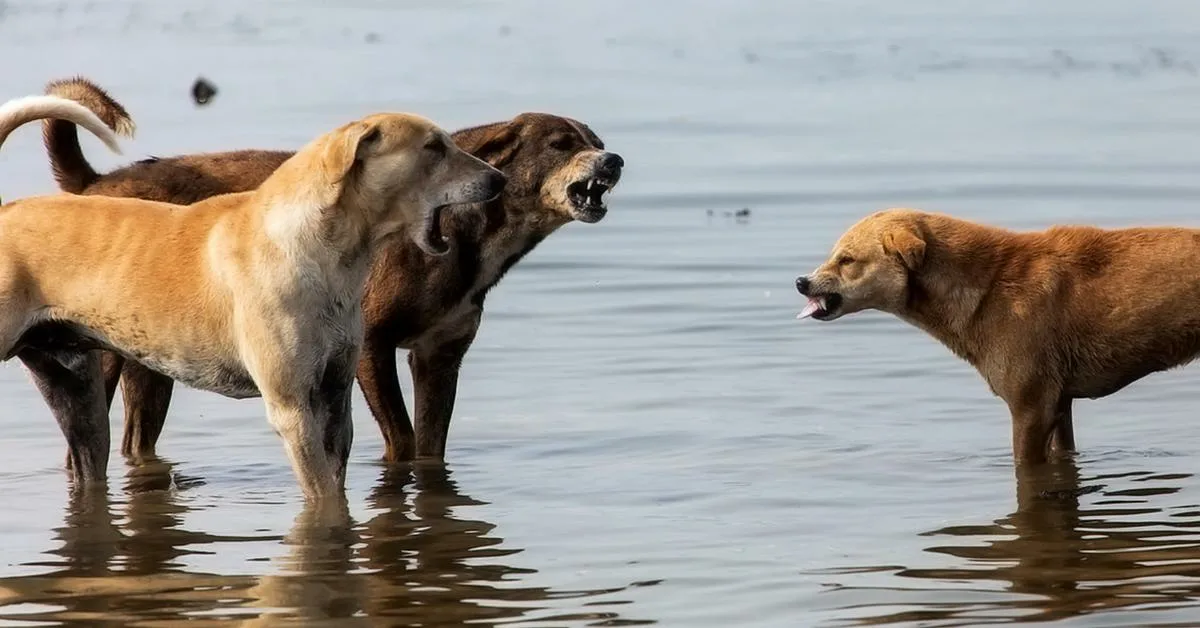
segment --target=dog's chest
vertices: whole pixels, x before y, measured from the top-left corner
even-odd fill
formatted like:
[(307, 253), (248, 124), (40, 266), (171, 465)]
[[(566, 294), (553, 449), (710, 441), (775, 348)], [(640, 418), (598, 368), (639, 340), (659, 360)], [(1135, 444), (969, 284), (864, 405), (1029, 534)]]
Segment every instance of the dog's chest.
[(325, 341), (327, 347), (337, 349), (349, 344), (357, 344), (362, 333), (362, 319), (361, 296), (348, 290), (330, 295), (312, 304), (312, 311), (317, 312)]

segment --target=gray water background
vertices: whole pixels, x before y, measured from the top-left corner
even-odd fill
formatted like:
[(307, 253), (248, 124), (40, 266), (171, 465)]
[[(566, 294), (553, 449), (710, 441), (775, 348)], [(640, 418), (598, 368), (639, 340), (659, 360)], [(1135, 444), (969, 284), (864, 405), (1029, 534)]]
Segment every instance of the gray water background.
[[(0, 625), (220, 625), (304, 619), (305, 625), (534, 625), (793, 626), (886, 623), (935, 626), (1056, 620), (1064, 626), (1200, 624), (1200, 485), (1193, 474), (1200, 446), (1195, 368), (1154, 376), (1107, 400), (1077, 404), (1078, 461), (1017, 483), (1010, 464), (1008, 413), (970, 368), (924, 334), (882, 314), (861, 314), (830, 325), (792, 320), (800, 304), (791, 282), (817, 264), (843, 229), (871, 210), (906, 204), (1020, 229), (1063, 223), (1200, 225), (1200, 76), (1200, 4), (1181, 0), (980, 3), (963, 1), (456, 1), (56, 2), (29, 0), (0, 3), (5, 99), (40, 92), (45, 81), (80, 73), (96, 80), (129, 108), (140, 128), (120, 158), (86, 138), (87, 155), (103, 170), (142, 156), (252, 147), (294, 148), (346, 120), (379, 110), (412, 110), (454, 129), (538, 109), (584, 119), (628, 162), (605, 222), (568, 226), (541, 245), (493, 291), (481, 333), (465, 363), (446, 467), (381, 468), (381, 440), (359, 396), (346, 526), (312, 526), (261, 403), (178, 389), (156, 463), (131, 470), (114, 454), (109, 498), (84, 502), (68, 498), (62, 436), (18, 363), (0, 366)], [(7, 199), (54, 190), (36, 128), (16, 132), (0, 152), (0, 195)], [(210, 107), (194, 108), (187, 91), (197, 74), (213, 79), (220, 91)], [(748, 221), (726, 214), (749, 207)]]

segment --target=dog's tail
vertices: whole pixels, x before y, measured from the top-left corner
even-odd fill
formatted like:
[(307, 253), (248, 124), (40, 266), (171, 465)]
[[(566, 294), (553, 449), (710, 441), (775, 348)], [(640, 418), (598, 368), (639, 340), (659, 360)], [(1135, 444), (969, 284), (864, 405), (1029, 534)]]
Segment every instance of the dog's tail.
[[(54, 177), (60, 189), (66, 192), (78, 194), (98, 179), (99, 175), (84, 156), (80, 146), (76, 125), (81, 123), (66, 118), (48, 117), (43, 123), (43, 142), (48, 154)], [(45, 94), (73, 101), (83, 106), (101, 120), (107, 128), (118, 135), (131, 138), (135, 132), (135, 125), (127, 111), (104, 90), (84, 77), (73, 77), (47, 83)], [(104, 139), (95, 129), (87, 129)], [(106, 144), (113, 148), (113, 144), (106, 140)]]

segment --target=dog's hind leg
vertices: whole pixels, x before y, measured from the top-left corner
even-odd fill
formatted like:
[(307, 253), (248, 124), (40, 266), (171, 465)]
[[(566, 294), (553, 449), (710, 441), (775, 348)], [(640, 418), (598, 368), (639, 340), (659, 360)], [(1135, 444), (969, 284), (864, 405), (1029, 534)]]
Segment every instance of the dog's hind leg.
[(120, 380), (122, 370), (126, 360), (123, 356), (115, 352), (109, 351), (101, 351), (101, 362), (102, 374), (104, 381), (107, 407), (111, 410), (111, 404), (115, 397), (115, 392)]
[(169, 377), (156, 372), (132, 360), (126, 360), (120, 376), (125, 412), (121, 454), (131, 459), (140, 459), (154, 456), (156, 443), (159, 438), (166, 419), (173, 391), (174, 381)]
[(29, 371), (35, 384), (54, 415), (67, 441), (68, 451), (68, 465), (75, 480), (86, 484), (105, 482), (109, 455), (110, 439), (109, 424), (102, 378), (99, 353), (95, 351), (73, 352), (63, 351), (50, 353), (30, 348), (20, 350), (18, 356)]

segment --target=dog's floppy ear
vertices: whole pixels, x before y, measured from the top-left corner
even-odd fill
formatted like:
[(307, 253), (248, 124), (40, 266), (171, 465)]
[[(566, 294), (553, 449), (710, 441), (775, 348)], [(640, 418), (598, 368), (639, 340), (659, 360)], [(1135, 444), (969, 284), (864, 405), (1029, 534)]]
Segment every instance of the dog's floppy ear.
[(510, 162), (521, 145), (520, 122), (514, 120), (490, 124), (461, 131), (454, 134), (454, 142), (465, 151), (487, 162), (494, 167), (502, 168)]
[(378, 125), (370, 124), (361, 134), (358, 138), (355, 146), (354, 159), (359, 162), (366, 157), (372, 155), (378, 147), (381, 141), (382, 133)]
[(883, 237), (883, 247), (888, 254), (897, 255), (908, 269), (914, 271), (918, 270), (924, 260), (926, 249), (926, 243), (912, 226), (906, 225), (905, 226), (888, 230)]
[(378, 123), (359, 120), (347, 125), (329, 142), (324, 157), (324, 166), (328, 174), (337, 181), (344, 178), (354, 165), (374, 153), (383, 138)]

